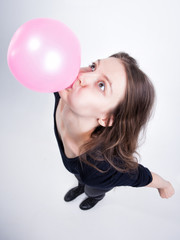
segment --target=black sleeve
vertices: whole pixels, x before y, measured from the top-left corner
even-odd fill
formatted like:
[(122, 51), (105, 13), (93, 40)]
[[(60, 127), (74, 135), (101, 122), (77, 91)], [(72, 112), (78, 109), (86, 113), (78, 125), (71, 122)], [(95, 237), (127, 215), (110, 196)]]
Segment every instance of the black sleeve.
[(139, 164), (137, 170), (132, 172), (127, 173), (123, 173), (118, 171), (112, 167), (109, 168), (110, 165), (106, 162), (102, 162), (97, 164), (97, 167), (104, 171), (108, 169), (110, 169), (109, 170), (103, 173), (99, 172), (95, 169), (93, 168), (94, 167), (84, 166), (84, 181), (87, 185), (94, 186), (101, 188), (112, 188), (118, 186), (123, 186), (142, 187), (148, 185), (152, 180), (152, 175), (148, 168), (145, 168), (143, 165)]
[(138, 168), (136, 171), (128, 173), (121, 173), (117, 171), (115, 174), (114, 180), (115, 182), (113, 183), (117, 186), (127, 186), (138, 187), (142, 187), (148, 185), (151, 181), (152, 183), (152, 175), (148, 168), (146, 168), (142, 165), (140, 164), (139, 163)]
[(134, 174), (134, 178), (131, 186), (136, 187), (142, 187), (147, 185), (152, 182), (153, 178), (152, 179), (152, 175), (149, 169), (140, 164), (139, 163), (138, 169)]

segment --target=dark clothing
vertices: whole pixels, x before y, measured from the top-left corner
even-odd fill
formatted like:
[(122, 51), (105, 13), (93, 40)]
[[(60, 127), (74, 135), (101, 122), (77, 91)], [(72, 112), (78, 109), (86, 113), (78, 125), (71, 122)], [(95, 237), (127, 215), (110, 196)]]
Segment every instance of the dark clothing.
[(79, 185), (84, 186), (84, 191), (88, 197), (94, 197), (105, 195), (105, 193), (113, 189), (113, 187), (109, 188), (97, 188), (93, 186), (93, 187), (83, 183), (79, 177), (80, 176), (75, 174), (76, 179), (77, 177), (78, 183)]
[[(55, 114), (56, 114), (56, 110), (60, 99), (59, 93), (54, 93), (55, 97), (54, 120), (54, 128), (55, 134), (63, 162), (67, 170), (75, 175), (79, 181), (83, 184), (97, 189), (108, 190), (113, 188), (117, 186), (123, 186), (142, 187), (148, 185), (152, 180), (152, 175), (150, 171), (139, 163), (138, 167), (138, 171), (131, 173), (122, 173), (113, 168), (107, 161), (102, 161), (100, 162), (96, 161), (96, 165), (99, 169), (103, 170), (109, 170), (104, 173), (99, 172), (94, 168), (86, 164), (80, 162), (79, 157), (71, 158), (66, 157), (63, 144), (57, 130)], [(95, 163), (95, 161), (89, 157), (88, 159), (91, 163)], [(118, 160), (121, 161), (121, 159)]]

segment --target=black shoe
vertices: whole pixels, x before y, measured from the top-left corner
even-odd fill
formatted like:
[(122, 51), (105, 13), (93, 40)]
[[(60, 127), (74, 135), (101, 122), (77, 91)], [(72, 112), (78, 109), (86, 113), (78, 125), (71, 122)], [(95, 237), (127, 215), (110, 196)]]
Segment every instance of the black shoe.
[(75, 187), (68, 191), (64, 197), (64, 200), (67, 202), (74, 200), (75, 198), (83, 193), (84, 193), (84, 186), (82, 185), (77, 185), (79, 186)]
[(84, 210), (88, 210), (95, 206), (98, 202), (104, 198), (105, 194), (101, 195), (97, 197), (89, 197), (82, 202), (79, 207), (80, 207), (80, 209)]

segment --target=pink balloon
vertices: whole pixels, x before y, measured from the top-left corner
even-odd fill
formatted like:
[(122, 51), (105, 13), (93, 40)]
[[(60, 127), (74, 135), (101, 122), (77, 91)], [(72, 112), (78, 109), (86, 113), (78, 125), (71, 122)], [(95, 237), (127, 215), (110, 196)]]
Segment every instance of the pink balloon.
[(43, 18), (31, 20), (23, 24), (15, 33), (11, 40), (8, 50), (7, 58), (8, 60), (8, 65), (12, 73), (19, 82), (30, 89), (41, 92), (54, 92), (59, 91), (68, 87), (76, 80), (80, 67), (80, 45), (78, 40), (72, 31), (64, 24), (56, 20)]

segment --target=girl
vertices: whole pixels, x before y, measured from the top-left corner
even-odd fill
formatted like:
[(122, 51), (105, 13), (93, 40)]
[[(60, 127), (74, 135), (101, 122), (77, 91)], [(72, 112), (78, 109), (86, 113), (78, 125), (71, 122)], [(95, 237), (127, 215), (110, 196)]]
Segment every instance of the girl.
[(151, 113), (155, 95), (153, 85), (145, 74), (139, 68), (135, 59), (130, 56), (126, 53), (121, 52), (104, 59), (98, 60), (88, 67), (81, 68), (78, 76), (75, 82), (67, 89), (55, 93), (54, 126), (55, 133), (63, 162), (68, 171), (74, 174), (78, 181), (78, 186), (73, 188), (67, 192), (64, 198), (65, 201), (71, 201), (84, 192), (88, 196), (80, 205), (81, 210), (87, 210), (95, 206), (98, 202), (104, 198), (105, 193), (117, 186), (124, 186), (141, 187), (145, 186), (157, 188), (162, 198), (169, 198), (175, 193), (172, 184), (156, 174), (151, 172), (146, 168), (137, 162), (135, 155), (138, 144), (138, 137), (141, 131), (145, 126), (149, 118)]

